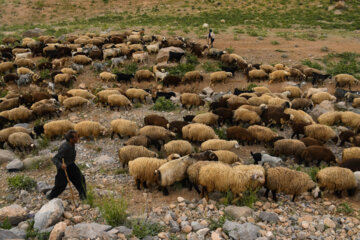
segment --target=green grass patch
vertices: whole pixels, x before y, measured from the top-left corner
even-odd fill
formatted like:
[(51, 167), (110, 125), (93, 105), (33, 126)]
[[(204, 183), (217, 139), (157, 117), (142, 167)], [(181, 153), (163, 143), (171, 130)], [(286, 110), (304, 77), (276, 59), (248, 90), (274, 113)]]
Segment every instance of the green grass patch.
[(116, 170), (115, 170), (114, 174), (117, 175), (129, 174), (129, 170), (126, 168), (120, 168)]
[(202, 64), (202, 68), (206, 71), (204, 72), (209, 72), (207, 73), (212, 72), (221, 71), (221, 69), (218, 63), (216, 62), (206, 61), (206, 62)]
[(169, 68), (168, 72), (170, 73), (168, 74), (180, 76), (184, 76), (185, 74), (186, 73), (190, 71), (194, 71), (196, 66), (196, 65), (186, 63), (182, 63), (175, 67)]
[(320, 168), (314, 166), (312, 167), (311, 167), (305, 170), (306, 173), (309, 174), (309, 175), (314, 182), (317, 182), (316, 176), (318, 172), (320, 169)]
[(33, 239), (44, 240), (48, 240), (50, 236), (50, 232), (47, 232), (41, 233), (38, 231), (34, 229), (34, 222), (33, 220), (29, 222), (29, 226), (27, 230), (26, 231), (26, 239)]
[(347, 203), (340, 203), (337, 209), (337, 212), (347, 214), (345, 215), (349, 215), (353, 213), (354, 211), (354, 209)]
[(234, 48), (232, 47), (228, 47), (230, 48), (226, 48), (225, 51), (228, 51), (226, 52), (230, 54), (234, 52)]
[(272, 41), (271, 44), (274, 45), (279, 45), (280, 43), (279, 42), (275, 40), (276, 41)]
[(187, 53), (189, 54), (186, 54), (186, 62), (187, 64), (191, 64), (196, 66), (198, 63), (199, 65), (199, 63), (198, 59), (196, 55), (191, 54)]
[(125, 199), (121, 197), (117, 198), (114, 196), (109, 195), (105, 197), (97, 204), (99, 208), (103, 218), (105, 219), (106, 223), (114, 227), (119, 226), (125, 224), (127, 216), (126, 210), (128, 205)]
[(257, 87), (258, 85), (254, 83), (250, 83), (247, 87), (247, 88), (248, 91), (252, 91), (254, 87)]
[(135, 62), (131, 62), (133, 63), (125, 64), (123, 70), (121, 71), (125, 74), (135, 74), (138, 68), (138, 64)]
[(50, 142), (48, 138), (46, 137), (42, 137), (37, 140), (38, 142), (39, 148), (42, 149), (47, 148), (49, 146)]
[(257, 200), (257, 190), (248, 190), (244, 192), (243, 191), (243, 195), (241, 199), (240, 200), (240, 205), (245, 206), (249, 206), (247, 207), (253, 208), (254, 206), (254, 204)]
[(226, 215), (222, 215), (217, 218), (211, 218), (207, 219), (209, 220), (209, 229), (212, 231), (214, 231), (219, 228), (222, 228), (224, 224), (226, 221), (227, 220), (233, 220), (232, 218)]
[(360, 73), (360, 54), (349, 52), (344, 52), (342, 53), (330, 53), (322, 59), (322, 62), (326, 65), (326, 69), (329, 74), (335, 75), (343, 73), (345, 73), (353, 75), (359, 77)]
[(36, 186), (36, 181), (27, 176), (23, 175), (15, 175), (17, 176), (7, 178), (8, 184), (10, 188), (20, 190), (26, 190), (28, 191), (34, 189)]
[(12, 226), (7, 216), (3, 221), (0, 221), (0, 228), (3, 229), (11, 229), (12, 227)]
[(312, 61), (308, 59), (305, 59), (301, 61), (302, 64), (310, 67), (313, 68), (320, 70), (324, 69), (323, 68), (321, 64), (320, 66), (320, 64), (316, 62), (312, 62)]
[(143, 105), (139, 102), (137, 102), (133, 104), (133, 107), (136, 108), (141, 108), (142, 106)]
[(151, 108), (151, 110), (160, 111), (167, 111), (167, 112), (175, 110), (177, 106), (170, 100), (169, 100), (164, 97), (159, 97), (156, 101), (154, 105)]
[(221, 128), (215, 128), (214, 130), (216, 134), (217, 134), (220, 139), (227, 139), (226, 134), (226, 130)]
[(135, 235), (137, 238), (142, 239), (146, 237), (147, 236), (157, 236), (157, 234), (164, 230), (164, 227), (157, 223), (153, 223), (147, 222), (143, 220), (141, 220), (132, 223), (133, 235)]

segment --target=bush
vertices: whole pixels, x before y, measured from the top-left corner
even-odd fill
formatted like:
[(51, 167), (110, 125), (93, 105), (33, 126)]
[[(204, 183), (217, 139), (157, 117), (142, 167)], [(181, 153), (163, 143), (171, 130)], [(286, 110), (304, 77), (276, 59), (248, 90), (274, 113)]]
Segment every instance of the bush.
[(311, 179), (315, 182), (317, 182), (316, 176), (318, 171), (321, 170), (317, 167), (310, 167), (312, 168), (308, 168), (306, 171), (306, 173), (310, 175)]
[(96, 199), (95, 192), (92, 186), (90, 185), (88, 185), (86, 191), (87, 189), (87, 193), (86, 195), (87, 197), (85, 201), (83, 202), (89, 205), (93, 208), (93, 206), (94, 208), (96, 203), (95, 201)]
[(38, 139), (39, 148), (42, 149), (47, 148), (49, 145), (49, 139), (46, 137), (42, 137)]
[(46, 69), (41, 71), (40, 70), (40, 75), (41, 79), (46, 80), (46, 79), (50, 79), (51, 78), (51, 74), (49, 70), (50, 69)]
[(248, 190), (244, 192), (243, 191), (242, 197), (240, 201), (240, 205), (245, 206), (249, 206), (247, 207), (253, 208), (254, 206), (254, 204), (257, 200), (257, 191), (259, 190)]
[(342, 213), (348, 214), (348, 215), (353, 213), (354, 211), (354, 209), (347, 203), (340, 203), (338, 209), (337, 207), (337, 212)]
[(156, 223), (151, 223), (144, 221), (137, 221), (132, 224), (133, 234), (137, 237), (141, 239), (147, 236), (155, 236), (164, 229), (160, 224)]
[(100, 211), (107, 224), (108, 224), (114, 227), (117, 226), (123, 225), (125, 223), (127, 215), (126, 211), (128, 206), (126, 200), (122, 198), (115, 198), (115, 196), (108, 196), (100, 200), (99, 205)]
[(230, 47), (228, 48), (226, 48), (225, 51), (230, 54), (234, 52), (234, 48)]
[(10, 188), (21, 190), (26, 190), (28, 191), (36, 187), (36, 181), (27, 176), (23, 175), (15, 175), (17, 176), (7, 178), (8, 184)]
[(169, 74), (174, 75), (182, 76), (186, 74), (184, 73), (188, 73), (187, 72), (195, 70), (196, 65), (187, 63), (180, 64), (179, 65), (175, 67), (169, 68)]
[(34, 229), (34, 222), (33, 220), (29, 222), (29, 226), (27, 230), (26, 231), (26, 239), (32, 239), (45, 240), (49, 239), (50, 235), (50, 232), (45, 232), (41, 233)]
[(248, 85), (247, 88), (248, 91), (252, 91), (253, 88), (259, 86), (256, 84), (252, 83)]
[(209, 220), (210, 224), (209, 223), (209, 228), (211, 231), (215, 231), (216, 229), (224, 227), (223, 226), (223, 225), (227, 219), (231, 220), (228, 216), (224, 215), (221, 216), (217, 219), (210, 218)]
[(217, 134), (220, 139), (225, 139), (225, 140), (227, 139), (226, 134), (226, 133), (225, 129), (217, 128), (214, 129), (214, 130), (216, 134)]
[(0, 228), (5, 229), (11, 229), (12, 227), (12, 226), (9, 220), (8, 221), (8, 217), (7, 217), (1, 222), (0, 220)]
[(278, 45), (281, 44), (277, 41), (272, 41), (271, 44), (274, 45)]
[(189, 64), (195, 65), (199, 64), (199, 62), (197, 56), (196, 56), (192, 54), (186, 54), (186, 63)]
[(172, 111), (176, 109), (176, 105), (170, 100), (169, 100), (164, 97), (159, 97), (156, 101), (154, 105), (151, 109), (153, 110), (160, 111)]
[(136, 62), (131, 62), (133, 63), (125, 64), (124, 67), (124, 71), (123, 69), (122, 73), (127, 74), (135, 74), (138, 68), (138, 66)]
[(313, 62), (312, 61), (308, 59), (305, 59), (301, 61), (302, 64), (310, 67), (313, 68), (320, 70), (324, 69), (323, 68), (319, 63)]
[(218, 66), (220, 65), (215, 62), (205, 61), (207, 62), (203, 63), (203, 67), (202, 65), (203, 69), (207, 72), (210, 72), (221, 71), (221, 68)]
[(0, 90), (0, 98), (2, 98), (6, 96), (8, 92), (7, 90)]
[(139, 108), (142, 107), (142, 104), (139, 102), (137, 102), (133, 104), (134, 109), (135, 108)]

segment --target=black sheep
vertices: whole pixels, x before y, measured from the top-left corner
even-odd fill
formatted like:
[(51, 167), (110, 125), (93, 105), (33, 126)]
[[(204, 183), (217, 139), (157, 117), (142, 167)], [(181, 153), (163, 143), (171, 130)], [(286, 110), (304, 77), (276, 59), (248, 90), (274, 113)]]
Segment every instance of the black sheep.
[(239, 68), (238, 66), (222, 66), (221, 69), (222, 70), (226, 72), (230, 72), (234, 75), (232, 76), (235, 76), (235, 72), (240, 69)]
[(195, 116), (196, 115), (187, 115), (183, 117), (184, 121), (188, 122), (192, 122), (192, 121)]
[(354, 172), (359, 171), (360, 171), (360, 158), (352, 158), (354, 159), (349, 159), (345, 161), (340, 163), (339, 166), (340, 167), (347, 168)]
[(207, 151), (197, 153), (193, 153), (188, 156), (192, 158), (193, 158), (199, 161), (218, 161), (218, 157), (217, 156), (214, 152), (210, 150), (205, 150)]
[(163, 80), (163, 84), (165, 87), (169, 87), (171, 85), (176, 86), (180, 84), (181, 80), (181, 78), (177, 76), (171, 75), (166, 76)]
[(172, 121), (174, 122), (170, 122), (168, 126), (168, 129), (173, 132), (179, 134), (181, 137), (182, 135), (182, 128), (190, 123), (183, 121)]
[(327, 78), (331, 78), (333, 77), (329, 74), (322, 74), (315, 72), (313, 72), (312, 75), (313, 78), (312, 81), (313, 86), (316, 82), (317, 84), (319, 80), (323, 81), (327, 79)]
[(18, 78), (17, 74), (13, 73), (9, 73), (11, 74), (6, 74), (3, 78), (3, 79), (5, 83), (10, 82), (16, 82), (14, 81), (18, 80), (19, 76)]
[(258, 162), (260, 162), (262, 158), (262, 154), (260, 153), (256, 153), (250, 152), (254, 160), (254, 164), (258, 164)]
[(1, 116), (0, 117), (0, 129), (3, 129), (5, 125), (6, 126), (9, 122), (9, 120)]
[(166, 99), (170, 99), (172, 97), (176, 97), (176, 94), (173, 92), (157, 92), (155, 97), (153, 98), (153, 102), (157, 102), (155, 101), (160, 97), (164, 97)]
[(185, 54), (186, 53), (181, 53), (169, 51), (169, 55), (168, 62), (170, 61), (174, 61), (173, 60), (177, 62), (179, 62), (181, 59)]
[(219, 116), (218, 123), (221, 124), (225, 124), (227, 121), (230, 124), (232, 124), (233, 114), (232, 110), (230, 108), (222, 107), (221, 107), (211, 111), (215, 114)]
[(350, 138), (355, 137), (356, 134), (352, 131), (348, 130), (344, 131), (342, 131), (339, 135), (339, 137), (341, 141), (340, 146), (343, 146), (345, 142), (350, 142)]
[(251, 90), (241, 90), (237, 88), (235, 88), (234, 91), (233, 95), (234, 94), (235, 95), (239, 95), (243, 93), (253, 93), (253, 91)]
[(37, 139), (42, 134), (44, 133), (44, 126), (43, 124), (41, 125), (34, 126), (34, 129), (33, 130), (36, 136)]
[(134, 74), (128, 74), (120, 73), (116, 73), (117, 78), (116, 76), (116, 78), (118, 82), (120, 82), (124, 81), (126, 85), (128, 82), (131, 83), (131, 79), (134, 78)]
[(214, 102), (210, 104), (210, 110), (214, 110), (220, 108), (227, 108), (227, 102), (225, 101), (220, 101), (218, 102)]

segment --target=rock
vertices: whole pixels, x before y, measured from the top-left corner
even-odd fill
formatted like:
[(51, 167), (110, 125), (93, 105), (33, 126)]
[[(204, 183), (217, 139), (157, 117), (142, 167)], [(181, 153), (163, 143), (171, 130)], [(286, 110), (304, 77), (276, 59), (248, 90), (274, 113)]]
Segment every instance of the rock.
[(29, 158), (27, 158), (23, 160), (24, 168), (26, 170), (35, 168), (41, 164), (42, 163), (46, 161), (50, 161), (52, 157), (52, 155), (48, 154), (50, 155), (37, 156)]
[(12, 205), (4, 207), (0, 209), (0, 221), (4, 221), (7, 218), (9, 222), (13, 225), (17, 225), (22, 221), (27, 219), (28, 217), (27, 211), (23, 208), (20, 206), (16, 204), (12, 204)]
[(25, 31), (22, 35), (24, 36), (22, 37), (27, 37), (32, 38), (41, 36), (44, 32), (44, 31), (38, 28), (34, 28), (36, 29), (32, 29)]
[(206, 228), (207, 227), (203, 225), (198, 222), (194, 221), (192, 223), (191, 221), (191, 226), (193, 230), (194, 231), (198, 231), (198, 230)]
[(6, 163), (11, 161), (15, 159), (16, 159), (16, 157), (14, 153), (10, 151), (6, 150), (0, 149), (0, 164)]
[(333, 103), (327, 100), (323, 101), (319, 104), (314, 107), (310, 114), (313, 119), (318, 119), (318, 117), (322, 114), (326, 112), (334, 111), (334, 107)]
[(124, 226), (121, 226), (114, 228), (119, 231), (118, 232), (123, 234), (126, 235), (131, 235), (132, 233), (132, 229), (130, 229)]
[(233, 238), (236, 239), (240, 239), (255, 240), (259, 235), (260, 228), (257, 226), (253, 224), (249, 223), (240, 224), (236, 222), (228, 221), (228, 220), (223, 224), (223, 229), (229, 233), (228, 235)]
[(221, 23), (225, 23), (226, 22), (225, 19), (221, 19), (220, 21)]
[(116, 239), (116, 235), (106, 232), (112, 228), (108, 225), (104, 225), (96, 223), (81, 223), (73, 226), (67, 226), (65, 232), (65, 236), (64, 234), (65, 239), (89, 239), (93, 240), (98, 238), (101, 239)]
[(48, 185), (46, 182), (42, 181), (38, 182), (37, 183), (37, 190), (40, 192), (45, 194), (47, 192), (52, 189), (52, 186)]
[(170, 232), (175, 233), (179, 232), (180, 230), (178, 223), (173, 220), (170, 220), (169, 224), (170, 226)]
[(64, 212), (64, 207), (62, 202), (60, 198), (55, 198), (50, 201), (41, 207), (41, 208), (35, 215), (34, 222), (34, 229), (41, 230), (42, 230), (51, 226), (57, 223), (60, 219)]
[(271, 206), (270, 202), (266, 202), (263, 206), (263, 209), (266, 210), (270, 208)]
[(348, 109), (345, 102), (344, 101), (340, 101), (342, 102), (335, 103), (335, 107), (339, 110), (347, 110)]
[(19, 228), (19, 227), (15, 227), (11, 229), (10, 230), (10, 231), (20, 238), (25, 239), (26, 237), (26, 231), (22, 229)]
[(74, 216), (69, 212), (64, 212), (64, 216), (66, 219), (70, 219)]
[(177, 47), (168, 47), (164, 48), (161, 48), (159, 52), (156, 57), (156, 62), (159, 63), (163, 62), (168, 60), (169, 56), (169, 52), (185, 53), (186, 52), (182, 49)]
[(276, 213), (268, 212), (262, 212), (259, 214), (259, 218), (263, 221), (266, 222), (270, 222), (277, 223), (279, 220), (279, 218), (277, 214)]
[(190, 233), (192, 231), (192, 227), (189, 225), (185, 225), (187, 226), (182, 227), (182, 231), (185, 233)]
[(206, 95), (209, 96), (215, 91), (213, 89), (209, 87), (205, 87), (204, 90), (203, 88), (201, 92)]
[(179, 203), (183, 202), (185, 199), (181, 197), (178, 197), (177, 200)]
[(202, 26), (202, 28), (208, 28), (209, 26), (209, 24), (208, 23), (204, 23)]
[(357, 189), (360, 190), (360, 171), (356, 171), (354, 174), (357, 181)]
[(212, 232), (211, 235), (211, 239), (214, 240), (221, 240), (222, 239), (218, 233), (216, 232)]
[(301, 231), (297, 233), (297, 236), (299, 240), (301, 240), (306, 239), (307, 235), (306, 232)]
[(227, 206), (225, 209), (225, 213), (229, 216), (235, 218), (233, 219), (238, 220), (242, 217), (247, 217), (252, 216), (253, 212), (253, 210), (251, 208), (247, 207), (240, 207), (234, 206), (230, 205), (232, 206)]
[(336, 223), (329, 218), (325, 218), (324, 221), (324, 225), (330, 228), (335, 228), (336, 227)]
[(22, 161), (18, 159), (15, 159), (13, 160), (9, 163), (7, 164), (6, 169), (10, 172), (14, 171), (18, 171), (22, 170), (24, 165)]
[(74, 216), (73, 219), (74, 224), (75, 223), (79, 223), (83, 221), (83, 217), (81, 216)]
[(98, 157), (93, 161), (97, 164), (101, 165), (105, 165), (115, 163), (115, 160), (111, 157), (107, 155), (103, 155)]
[(204, 240), (206, 235), (210, 230), (211, 229), (205, 228), (199, 230), (195, 233), (198, 235), (199, 240)]
[(168, 234), (165, 232), (160, 232), (158, 235), (159, 238), (162, 239), (168, 239)]
[(301, 224), (304, 229), (308, 229), (309, 227), (309, 223), (307, 221), (303, 221), (302, 224)]
[(60, 222), (56, 224), (51, 232), (49, 239), (50, 240), (61, 240), (63, 238), (67, 224), (64, 222)]
[(14, 233), (9, 230), (4, 230), (0, 228), (0, 239), (5, 239), (3, 240), (7, 239), (5, 240), (10, 239), (20, 239), (22, 238), (18, 238), (20, 237), (14, 234)]

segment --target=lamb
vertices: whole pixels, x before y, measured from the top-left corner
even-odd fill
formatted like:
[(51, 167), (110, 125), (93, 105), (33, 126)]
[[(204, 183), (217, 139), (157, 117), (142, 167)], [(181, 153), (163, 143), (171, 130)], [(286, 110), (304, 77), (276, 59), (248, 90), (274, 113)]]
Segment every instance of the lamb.
[(350, 159), (358, 158), (358, 157), (360, 153), (360, 147), (349, 147), (351, 148), (347, 148), (343, 149), (342, 158), (342, 162), (345, 162)]
[(152, 125), (159, 126), (165, 128), (167, 128), (168, 123), (169, 124), (168, 120), (164, 117), (160, 116), (156, 114), (149, 114), (151, 115), (147, 115), (144, 119), (144, 124), (147, 125)]
[(19, 151), (26, 150), (24, 151), (30, 150), (35, 147), (33, 140), (28, 133), (20, 132), (15, 132), (17, 133), (12, 133), (8, 138), (8, 139), (7, 143), (14, 151), (16, 147)]
[(120, 95), (121, 93), (117, 90), (111, 89), (113, 90), (107, 89), (109, 90), (103, 90), (97, 93), (97, 97), (99, 98), (100, 102), (107, 103), (108, 100), (107, 100), (110, 95), (112, 95), (116, 94)]
[(262, 166), (266, 163), (270, 164), (270, 166), (274, 167), (278, 166), (282, 163), (283, 163), (282, 159), (279, 157), (272, 156), (268, 154), (262, 153), (256, 153), (250, 152), (254, 160), (254, 164), (258, 164)]
[(192, 93), (184, 93), (180, 96), (180, 100), (181, 104), (185, 107), (190, 105), (189, 110), (194, 106), (200, 106), (204, 105), (204, 101), (196, 94)]
[(349, 90), (351, 90), (351, 85), (356, 83), (357, 84), (358, 84), (358, 80), (353, 76), (348, 74), (339, 74), (335, 76), (336, 86), (337, 87), (342, 87), (347, 85), (349, 86)]
[(145, 97), (148, 96), (152, 96), (149, 93), (142, 89), (130, 88), (131, 89), (127, 89), (125, 93), (127, 97), (133, 101), (133, 99), (139, 99), (141, 103), (142, 101), (144, 104), (145, 100)]
[(221, 82), (222, 80), (223, 84), (225, 84), (225, 80), (229, 77), (232, 77), (233, 76), (231, 72), (219, 71), (218, 72), (214, 72), (210, 74), (210, 85), (209, 85), (210, 87), (215, 85), (216, 82)]
[(336, 101), (336, 97), (326, 92), (318, 92), (320, 93), (316, 93), (312, 95), (311, 100), (312, 100), (314, 104), (320, 104), (321, 102), (326, 100), (331, 101)]
[(158, 142), (162, 141), (164, 145), (166, 141), (170, 140), (176, 136), (176, 134), (162, 127), (158, 126), (145, 126), (139, 130), (140, 135), (143, 135), (149, 137), (153, 142), (157, 142), (156, 146), (160, 152), (161, 146)]
[(30, 110), (23, 106), (19, 106), (21, 107), (14, 108), (10, 110), (8, 110), (5, 118), (6, 118), (11, 121), (18, 122), (25, 122), (31, 119), (33, 115), (31, 110)]
[(274, 143), (274, 149), (275, 155), (280, 156), (278, 155), (295, 156), (297, 155), (306, 148), (305, 144), (299, 140), (285, 139), (281, 139), (283, 140), (279, 140)]
[(82, 97), (86, 99), (91, 100), (95, 98), (95, 96), (86, 90), (80, 89), (72, 89), (68, 91), (67, 92), (67, 93), (73, 96), (75, 96)]
[(132, 55), (132, 57), (134, 61), (140, 63), (144, 63), (146, 60), (147, 62), (149, 57), (148, 52), (140, 51), (136, 51), (138, 52), (134, 52)]
[(164, 145), (164, 149), (166, 153), (167, 157), (168, 156), (174, 153), (178, 154), (181, 156), (183, 156), (191, 154), (194, 150), (190, 142), (183, 140), (173, 140)]
[(107, 82), (112, 81), (116, 81), (116, 75), (112, 73), (108, 72), (101, 72), (103, 73), (99, 73), (101, 74), (99, 75), (101, 80)]
[(357, 186), (357, 182), (354, 174), (350, 169), (338, 167), (329, 167), (322, 169), (317, 173), (316, 178), (320, 189), (325, 190), (333, 190), (338, 197), (341, 197), (342, 193), (343, 190), (347, 190), (349, 196), (353, 196), (355, 193)]
[(74, 128), (74, 124), (72, 123), (68, 120), (55, 120), (57, 121), (52, 121), (45, 124), (44, 125), (44, 133), (46, 137), (51, 138), (64, 135), (67, 131), (75, 129)]
[(244, 147), (244, 143), (247, 142), (248, 145), (253, 144), (254, 140), (253, 136), (250, 133), (247, 129), (237, 126), (233, 126), (226, 129), (227, 137), (228, 140), (236, 140), (242, 144)]
[(293, 195), (292, 200), (294, 202), (297, 195), (307, 191), (312, 191), (314, 197), (318, 197), (318, 190), (315, 183), (308, 174), (300, 171), (293, 170), (283, 167), (274, 167), (276, 168), (271, 168), (267, 170), (266, 175), (266, 182), (265, 186), (266, 190), (265, 197), (267, 197), (270, 190), (271, 190), (273, 196), (273, 200), (277, 201), (276, 193), (281, 192)]
[(147, 51), (151, 54), (151, 53), (155, 53), (159, 52), (159, 48), (160, 44), (158, 41), (158, 43), (150, 44), (146, 46)]
[(92, 60), (92, 59), (84, 55), (77, 55), (71, 58), (73, 59), (73, 60), (76, 64), (80, 64), (85, 65), (91, 64)]
[(100, 123), (92, 121), (83, 121), (78, 123), (74, 126), (74, 130), (78, 133), (79, 137), (93, 137), (94, 141), (95, 141), (99, 134), (105, 135), (107, 131), (107, 130), (104, 126), (100, 125)]
[(139, 129), (136, 123), (136, 122), (131, 121), (124, 119), (116, 119), (111, 121), (111, 138), (112, 140), (115, 133), (116, 133), (121, 140), (122, 136), (134, 136), (138, 135), (139, 131)]
[(319, 146), (313, 145), (315, 146), (310, 146), (305, 149), (301, 152), (299, 152), (299, 156), (298, 157), (303, 161), (304, 161), (306, 166), (308, 166), (310, 162), (316, 162), (316, 165), (319, 166), (320, 162), (324, 161), (328, 163), (335, 162), (336, 160), (335, 156), (330, 149), (327, 148), (323, 146)]
[(104, 49), (103, 52), (103, 59), (105, 60), (110, 57), (112, 58), (117, 57), (120, 53), (120, 49), (116, 48), (111, 48), (109, 49)]
[(277, 70), (269, 74), (269, 80), (270, 78), (269, 84), (270, 84), (275, 81), (280, 81), (282, 82), (286, 80), (286, 78), (290, 76), (290, 73), (286, 71), (282, 70)]
[(302, 141), (304, 143), (306, 147), (317, 145), (315, 146), (323, 146), (323, 145), (319, 140), (309, 137), (305, 137), (298, 140)]
[(154, 64), (153, 71), (155, 75), (155, 81), (157, 82), (159, 78), (162, 82), (163, 81), (165, 77), (169, 74), (168, 72), (160, 71), (157, 70), (157, 66), (155, 65)]
[(182, 134), (184, 139), (187, 139), (191, 141), (198, 141), (196, 142), (205, 141), (211, 139), (218, 139), (218, 136), (217, 136), (212, 128), (206, 125), (198, 123), (194, 123), (186, 125), (182, 129)]
[(22, 127), (10, 127), (8, 128), (7, 128), (0, 130), (0, 148), (2, 148), (4, 147), (4, 143), (7, 141), (9, 136), (14, 133), (19, 132), (28, 133), (27, 129), (26, 129)]
[(258, 123), (262, 122), (261, 121), (260, 117), (256, 112), (250, 111), (246, 109), (242, 108), (238, 108), (238, 109), (234, 111), (233, 118), (233, 119), (239, 123), (240, 121), (243, 122), (248, 123), (251, 125)]
[(124, 146), (126, 147), (122, 147), (118, 150), (118, 154), (120, 162), (121, 163), (123, 168), (125, 168), (128, 163), (133, 160), (140, 157), (150, 157), (148, 158), (154, 157), (158, 157), (158, 154), (154, 152), (149, 150), (145, 147), (141, 146)]
[(186, 156), (172, 161), (170, 161), (162, 165), (156, 170), (155, 169), (154, 173), (157, 178), (159, 186), (162, 188), (163, 193), (166, 197), (169, 193), (167, 189), (167, 187), (172, 185), (174, 183), (186, 179), (186, 175), (187, 169), (189, 166), (195, 162), (195, 160)]
[(272, 139), (278, 136), (277, 134), (270, 129), (269, 128), (257, 125), (253, 125), (249, 127), (247, 129), (254, 138), (256, 141), (261, 142), (269, 143)]
[(84, 66), (80, 64), (72, 63), (71, 65), (71, 69), (72, 69), (78, 73), (82, 73), (84, 70)]
[(203, 76), (201, 75), (199, 71), (192, 71), (185, 73), (185, 74), (183, 78), (182, 77), (182, 82), (184, 83), (188, 83), (199, 82), (203, 80)]
[(240, 162), (241, 160), (238, 155), (233, 152), (226, 150), (216, 150), (218, 151), (214, 151), (214, 152), (218, 158), (218, 161), (228, 164), (232, 164), (236, 162)]
[(248, 75), (248, 79), (250, 82), (257, 79), (260, 80), (264, 80), (268, 78), (268, 74), (263, 70), (259, 69), (261, 70), (254, 69), (256, 70), (253, 70), (249, 71)]
[(338, 138), (334, 130), (333, 130), (328, 126), (320, 124), (312, 124), (305, 127), (305, 136), (314, 138), (321, 141), (326, 142), (331, 139), (335, 144), (337, 143), (338, 139)]
[(127, 58), (126, 54), (125, 56), (117, 57), (111, 59), (112, 64), (111, 64), (110, 68), (119, 67), (117, 66), (122, 65), (124, 64), (126, 59), (127, 59)]
[(196, 115), (192, 121), (194, 123), (200, 123), (205, 124), (209, 126), (214, 126), (218, 125), (219, 116), (213, 113), (207, 112), (209, 113), (204, 113)]
[(109, 104), (110, 108), (119, 107), (117, 108), (124, 107), (125, 107), (126, 110), (128, 110), (132, 108), (132, 105), (129, 99), (125, 96), (121, 94), (111, 94), (113, 95), (109, 95), (107, 99), (107, 103)]
[(220, 139), (209, 139), (201, 144), (201, 148), (200, 146), (201, 151), (212, 150), (226, 150), (237, 149), (240, 147), (236, 140), (230, 141), (228, 141)]
[(81, 106), (85, 104), (89, 105), (90, 103), (87, 99), (80, 97), (76, 96), (74, 97), (70, 97), (66, 99), (63, 101), (63, 105), (65, 108), (66, 109), (71, 111), (72, 108)]
[(139, 146), (143, 146), (148, 148), (151, 144), (151, 140), (148, 137), (140, 135), (138, 136), (134, 136), (128, 139), (124, 144), (126, 146), (132, 145)]
[(341, 120), (341, 112), (335, 111), (331, 111), (333, 112), (328, 112), (321, 114), (318, 118), (318, 120), (319, 124), (328, 125), (328, 126), (332, 126), (340, 122)]
[(311, 99), (303, 98), (296, 98), (291, 101), (291, 107), (294, 109), (308, 111), (306, 110), (311, 110), (313, 107), (313, 103)]
[(350, 158), (352, 159), (348, 159), (344, 162), (339, 163), (339, 167), (344, 168), (350, 169), (351, 171), (356, 172), (356, 171), (360, 171), (360, 158)]

